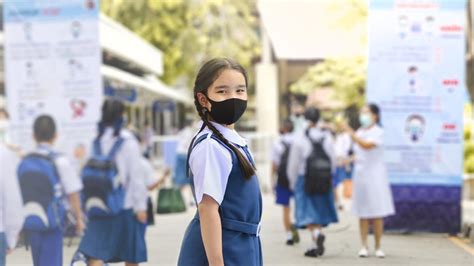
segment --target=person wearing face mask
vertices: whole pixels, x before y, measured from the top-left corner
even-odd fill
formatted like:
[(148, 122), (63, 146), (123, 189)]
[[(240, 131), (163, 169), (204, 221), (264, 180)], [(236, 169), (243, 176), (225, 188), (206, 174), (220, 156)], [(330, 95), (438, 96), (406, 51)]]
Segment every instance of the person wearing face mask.
[(178, 266), (205, 266), (209, 265), (218, 266), (258, 266), (263, 265), (260, 237), (260, 224), (262, 213), (262, 198), (254, 160), (249, 150), (246, 140), (235, 131), (234, 125), (245, 112), (247, 105), (247, 74), (244, 68), (233, 60), (222, 58), (216, 58), (205, 63), (200, 69), (195, 81), (194, 90), (195, 107), (202, 121), (202, 127), (192, 141), (188, 151), (188, 172), (191, 179), (191, 185), (197, 207), (197, 213), (190, 223), (184, 235), (178, 261)]
[(384, 161), (384, 141), (383, 139), (384, 131), (380, 123), (381, 116), (379, 107), (374, 104), (369, 104), (361, 109), (359, 120), (360, 120), (361, 128), (355, 131), (346, 124), (346, 130), (351, 136), (355, 144), (354, 151), (353, 195), (353, 214), (359, 218), (360, 222), (360, 235), (362, 244), (362, 248), (359, 253), (360, 257), (369, 257), (367, 237), (368, 237), (370, 223), (372, 223), (375, 237), (375, 256), (384, 259), (385, 255), (381, 248), (381, 240), (383, 232), (383, 218), (394, 214), (395, 212), (391, 190)]

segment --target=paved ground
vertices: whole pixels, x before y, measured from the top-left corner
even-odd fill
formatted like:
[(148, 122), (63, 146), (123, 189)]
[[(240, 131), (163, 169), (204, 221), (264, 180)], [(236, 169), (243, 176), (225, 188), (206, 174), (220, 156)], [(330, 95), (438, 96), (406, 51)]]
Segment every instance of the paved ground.
[[(264, 200), (265, 206), (263, 221), (262, 237), (264, 252), (264, 265), (286, 266), (295, 265), (417, 265), (444, 265), (455, 266), (459, 265), (474, 266), (474, 250), (472, 246), (468, 246), (464, 249), (459, 246), (462, 241), (457, 240), (453, 241), (444, 235), (432, 234), (399, 235), (393, 234), (386, 235), (383, 241), (384, 250), (388, 254), (386, 259), (378, 259), (373, 257), (365, 259), (359, 259), (356, 255), (359, 249), (358, 230), (357, 221), (346, 212), (340, 212), (340, 223), (326, 229), (327, 241), (327, 249), (324, 257), (313, 259), (302, 257), (310, 238), (304, 230), (300, 232), (303, 238), (301, 243), (293, 247), (284, 246), (280, 220), (280, 209), (273, 205), (273, 200), (271, 196), (265, 196)], [(147, 236), (149, 263), (142, 265), (176, 265), (176, 261), (179, 251), (180, 243), (185, 227), (194, 214), (194, 210), (190, 210), (186, 213), (177, 215), (161, 215), (156, 217), (157, 224), (149, 229)], [(32, 265), (30, 254), (24, 250), (18, 250), (9, 257), (7, 265)], [(69, 261), (76, 247), (65, 248), (65, 265), (69, 265)]]

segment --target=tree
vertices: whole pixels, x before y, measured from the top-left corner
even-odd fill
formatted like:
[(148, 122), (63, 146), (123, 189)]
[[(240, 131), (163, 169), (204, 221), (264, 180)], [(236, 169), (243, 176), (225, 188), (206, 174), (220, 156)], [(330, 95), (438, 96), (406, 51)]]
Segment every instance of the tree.
[(181, 85), (190, 85), (199, 67), (206, 59), (217, 56), (234, 58), (248, 69), (255, 57), (259, 56), (260, 50), (255, 2), (251, 0), (236, 1), (228, 0), (216, 0), (210, 1), (198, 0), (103, 0), (102, 7), (103, 12), (118, 21), (161, 50), (164, 55), (164, 75), (160, 78), (168, 84), (185, 83)]
[[(331, 88), (335, 90), (334, 96), (348, 106), (354, 105), (359, 107), (364, 104), (364, 98), (366, 78), (367, 63), (365, 57), (356, 57), (352, 58), (337, 58), (327, 59), (312, 66), (297, 82), (290, 87), (290, 90), (295, 93), (302, 93), (307, 94), (319, 88)], [(361, 37), (360, 41), (367, 44), (367, 2), (363, 0), (333, 0), (327, 7), (328, 12), (331, 12), (336, 18), (334, 27), (340, 27), (345, 29), (358, 31)]]
[(348, 106), (355, 105), (359, 107), (364, 104), (364, 99), (366, 76), (366, 61), (364, 57), (356, 57), (358, 58), (334, 59), (328, 59), (311, 67), (296, 83), (291, 86), (290, 90), (295, 93), (301, 93), (306, 94), (318, 88), (331, 88), (335, 90), (334, 97), (346, 104)]

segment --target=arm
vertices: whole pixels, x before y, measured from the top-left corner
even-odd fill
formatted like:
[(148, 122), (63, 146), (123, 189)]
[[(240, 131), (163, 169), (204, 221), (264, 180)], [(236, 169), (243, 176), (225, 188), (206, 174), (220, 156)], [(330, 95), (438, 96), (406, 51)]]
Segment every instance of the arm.
[(222, 248), (222, 232), (221, 221), (218, 209), (219, 209), (219, 205), (214, 199), (207, 195), (204, 195), (201, 202), (198, 207), (200, 219), (201, 233), (208, 260), (210, 266), (223, 266), (224, 262)]
[(366, 141), (358, 137), (355, 132), (351, 127), (346, 124), (345, 128), (348, 133), (351, 137), (351, 138), (354, 142), (354, 143), (358, 145), (363, 149), (369, 150), (374, 148), (377, 146), (376, 143), (370, 141)]
[(291, 190), (294, 190), (299, 172), (300, 164), (302, 161), (303, 154), (298, 142), (301, 140), (295, 140), (292, 146), (291, 146), (289, 155), (288, 160), (287, 170), (287, 174), (289, 181)]
[(82, 214), (81, 205), (80, 195), (78, 191), (74, 193), (68, 195), (69, 201), (71, 205), (72, 210), (76, 219), (76, 233), (81, 236), (85, 228), (85, 226)]
[(162, 185), (170, 175), (171, 171), (168, 167), (162, 177), (153, 184), (150, 186), (148, 186), (148, 190), (151, 191), (152, 191), (162, 186)]
[(141, 170), (141, 155), (139, 147), (138, 142), (133, 139), (127, 139), (125, 145), (127, 145), (127, 169), (128, 185), (131, 186), (129, 191), (132, 193), (133, 209), (136, 215), (138, 220), (143, 223), (147, 223), (147, 208), (148, 190), (146, 184), (146, 179)]

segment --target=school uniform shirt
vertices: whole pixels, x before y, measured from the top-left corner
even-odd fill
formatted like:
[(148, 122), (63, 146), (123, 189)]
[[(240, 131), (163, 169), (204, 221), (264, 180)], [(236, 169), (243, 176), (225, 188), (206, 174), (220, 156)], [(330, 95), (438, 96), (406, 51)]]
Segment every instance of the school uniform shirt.
[[(121, 181), (124, 186), (126, 191), (124, 209), (133, 209), (135, 212), (140, 211), (146, 211), (147, 207), (147, 202), (148, 192), (145, 179), (143, 176), (141, 168), (142, 165), (141, 160), (142, 156), (138, 142), (130, 131), (126, 129), (121, 129), (120, 136), (125, 139), (116, 156), (115, 161), (118, 169), (118, 173)], [(109, 153), (117, 138), (113, 135), (114, 131), (112, 128), (107, 128), (100, 140), (102, 152), (105, 154)]]
[[(306, 130), (302, 130), (302, 131), (295, 133), (293, 143), (289, 154), (287, 171), (287, 175), (290, 182), (290, 188), (294, 190), (298, 176), (305, 175), (306, 161), (312, 151), (312, 143), (305, 134)], [(309, 129), (309, 136), (312, 140), (317, 141), (324, 138), (323, 143), (323, 148), (324, 150), (331, 160), (333, 171), (335, 170), (335, 161), (334, 142), (332, 134), (326, 130), (322, 130), (319, 124), (317, 126)]]
[(0, 143), (0, 219), (0, 232), (5, 233), (7, 244), (9, 248), (14, 248), (16, 245), (18, 236), (23, 224), (23, 211), (22, 213), (23, 203), (17, 177), (17, 172), (16, 172), (19, 161), (15, 153), (11, 151), (2, 143)]
[[(82, 191), (83, 186), (82, 181), (80, 178), (76, 167), (66, 155), (58, 153), (53, 161), (58, 172), (59, 178), (63, 193), (63, 195), (68, 195)], [(54, 152), (53, 148), (51, 145), (44, 143), (40, 143), (37, 148), (35, 152), (40, 154), (47, 155), (51, 152)], [(64, 203), (66, 208), (69, 208), (69, 203), (65, 198)]]
[(345, 159), (349, 157), (349, 152), (352, 146), (352, 142), (351, 138), (349, 134), (344, 132), (344, 133), (337, 134), (335, 138), (334, 148), (335, 156), (339, 162), (338, 161), (338, 166), (342, 165), (340, 161), (340, 160)]
[[(215, 140), (211, 139), (212, 131), (206, 127), (204, 130), (197, 135), (196, 139), (203, 135), (207, 134), (208, 138), (197, 144), (190, 154), (189, 163), (190, 169), (193, 175), (195, 193), (197, 204), (201, 202), (204, 194), (208, 195), (216, 201), (219, 205), (222, 203), (230, 174), (232, 169), (232, 158), (229, 150)], [(246, 146), (247, 144), (246, 140), (239, 135), (235, 130), (225, 127), (217, 123), (211, 122), (231, 144), (236, 144), (239, 146)], [(239, 147), (239, 151), (245, 154), (243, 150)]]
[(286, 133), (278, 137), (273, 146), (271, 155), (272, 161), (276, 166), (279, 166), (280, 164), (281, 157), (285, 150), (285, 147), (283, 143), (284, 143), (290, 146), (293, 141), (293, 134), (291, 133)]
[(354, 148), (355, 156), (355, 162), (353, 180), (353, 214), (361, 218), (381, 218), (391, 215), (395, 213), (392, 196), (384, 160), (384, 142), (383, 137), (384, 133), (381, 127), (375, 125), (368, 129), (362, 128), (356, 132), (357, 137), (368, 142), (374, 143), (377, 147), (370, 149), (364, 149), (356, 144)]

